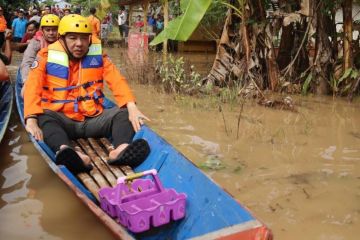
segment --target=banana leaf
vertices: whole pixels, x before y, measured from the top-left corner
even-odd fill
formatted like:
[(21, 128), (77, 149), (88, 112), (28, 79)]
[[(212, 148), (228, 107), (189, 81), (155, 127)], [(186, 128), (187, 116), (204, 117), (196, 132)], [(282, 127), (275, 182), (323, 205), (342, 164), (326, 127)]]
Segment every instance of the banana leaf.
[(173, 20), (169, 22), (168, 26), (149, 44), (153, 46), (163, 42), (167, 39), (182, 41), (187, 41), (202, 19), (210, 5), (213, 0), (181, 0), (180, 5), (183, 14)]

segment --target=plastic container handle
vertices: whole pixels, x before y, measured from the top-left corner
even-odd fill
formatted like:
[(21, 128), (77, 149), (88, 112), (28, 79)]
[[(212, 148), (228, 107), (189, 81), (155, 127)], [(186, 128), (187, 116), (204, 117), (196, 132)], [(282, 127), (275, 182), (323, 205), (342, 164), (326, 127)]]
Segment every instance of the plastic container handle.
[(155, 169), (150, 169), (152, 170), (148, 170), (138, 173), (137, 173), (130, 175), (118, 178), (117, 182), (118, 184), (123, 183), (126, 181), (128, 181), (136, 179), (147, 175), (151, 175), (155, 176), (157, 174), (157, 170)]

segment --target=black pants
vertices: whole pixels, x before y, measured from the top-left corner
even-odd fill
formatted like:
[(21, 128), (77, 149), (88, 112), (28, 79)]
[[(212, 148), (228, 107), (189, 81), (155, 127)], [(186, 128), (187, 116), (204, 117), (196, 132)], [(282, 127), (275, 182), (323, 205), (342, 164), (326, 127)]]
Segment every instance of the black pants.
[(0, 32), (0, 50), (2, 48), (3, 44), (5, 41), (5, 33), (4, 32)]
[(123, 24), (124, 25), (119, 25), (119, 30), (121, 38), (126, 37), (128, 37), (128, 29), (127, 25)]
[(38, 123), (43, 132), (45, 143), (55, 152), (59, 150), (61, 145), (66, 145), (71, 146), (71, 141), (80, 138), (89, 138), (112, 137), (114, 146), (116, 147), (124, 143), (130, 143), (135, 133), (131, 123), (128, 119), (128, 112), (126, 108), (122, 109), (116, 107), (109, 109), (105, 109), (101, 115), (91, 118), (87, 118), (81, 122), (72, 120), (64, 115), (63, 113), (45, 110), (44, 114), (39, 115)]

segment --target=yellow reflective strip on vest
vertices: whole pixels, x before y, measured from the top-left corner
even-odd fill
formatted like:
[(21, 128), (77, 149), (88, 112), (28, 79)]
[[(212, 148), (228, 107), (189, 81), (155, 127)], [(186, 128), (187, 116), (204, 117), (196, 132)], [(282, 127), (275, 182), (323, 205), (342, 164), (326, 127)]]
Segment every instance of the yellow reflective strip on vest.
[(91, 46), (90, 44), (89, 50), (87, 54), (88, 56), (101, 55), (102, 55), (102, 49), (101, 44), (92, 44)]
[(61, 65), (65, 67), (68, 67), (69, 65), (69, 60), (67, 54), (64, 52), (53, 50), (49, 50), (48, 53), (48, 58), (47, 62), (54, 63)]

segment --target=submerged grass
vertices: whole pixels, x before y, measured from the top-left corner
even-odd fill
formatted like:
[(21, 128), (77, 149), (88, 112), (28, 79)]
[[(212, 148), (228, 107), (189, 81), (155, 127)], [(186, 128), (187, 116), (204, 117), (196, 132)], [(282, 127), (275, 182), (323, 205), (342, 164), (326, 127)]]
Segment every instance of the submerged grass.
[(213, 62), (213, 58), (203, 58), (199, 61), (191, 61), (190, 57), (186, 57), (174, 55), (170, 55), (167, 61), (163, 62), (161, 55), (150, 51), (146, 56), (142, 61), (135, 61), (130, 59), (125, 49), (120, 49), (120, 56), (124, 59), (123, 64), (119, 62), (122, 71), (129, 81), (145, 85), (153, 85), (157, 91), (173, 95), (175, 100), (180, 104), (190, 107), (197, 108), (202, 108), (206, 110), (219, 108), (218, 106), (226, 103), (232, 108), (237, 108), (242, 100), (239, 96), (239, 86), (235, 86), (223, 88), (214, 87), (211, 84), (203, 85), (202, 82)]

